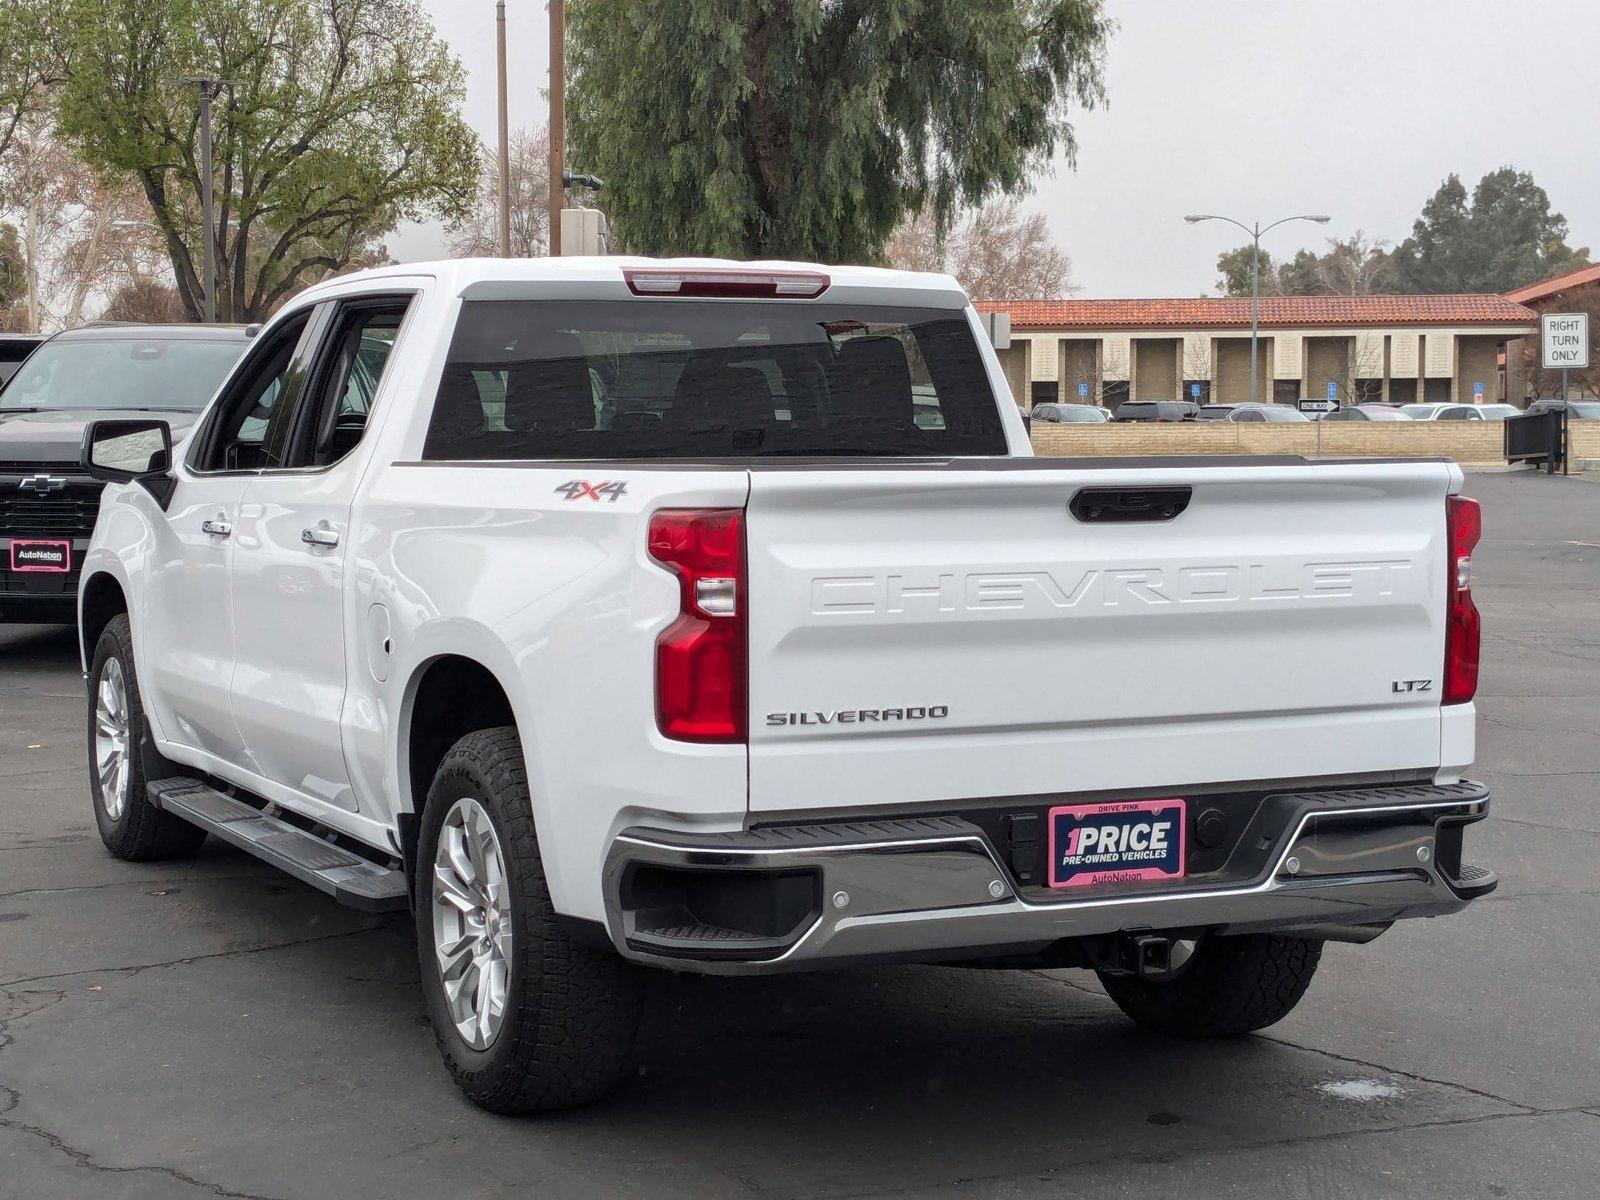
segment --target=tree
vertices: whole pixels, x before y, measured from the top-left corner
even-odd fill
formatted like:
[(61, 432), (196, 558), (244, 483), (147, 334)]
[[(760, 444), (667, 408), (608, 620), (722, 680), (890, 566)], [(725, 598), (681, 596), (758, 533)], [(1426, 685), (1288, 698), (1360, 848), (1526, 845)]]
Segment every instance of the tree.
[[(1394, 280), (1388, 241), (1370, 238), (1359, 228), (1346, 239), (1327, 239), (1327, 250), (1321, 255), (1302, 248), (1288, 262), (1277, 262), (1264, 250), (1259, 252), (1261, 295), (1292, 296), (1323, 295), (1365, 295), (1391, 291)], [(1249, 296), (1252, 245), (1243, 245), (1218, 256), (1218, 270), (1222, 273), (1216, 288), (1230, 296)]]
[(1552, 211), (1547, 193), (1535, 183), (1531, 175), (1508, 166), (1486, 174), (1474, 189), (1469, 206), (1466, 190), (1457, 175), (1451, 174), (1424, 206), (1411, 235), (1394, 252), (1396, 283), (1401, 290), (1435, 293), (1460, 292), (1504, 292), (1587, 264), (1589, 249), (1567, 246), (1568, 223), (1560, 213)]
[[(531, 130), (520, 129), (512, 133), (509, 142), (510, 251), (512, 257), (540, 257), (548, 253), (548, 175), (549, 137), (547, 125)], [(499, 235), (499, 181), (497, 160), (485, 151), (476, 199), (467, 218), (447, 231), (452, 255), (459, 257), (499, 256), (500, 252)]]
[(16, 226), (10, 223), (0, 223), (0, 312), (8, 311), (22, 299), (26, 291), (26, 272), (20, 238)]
[(373, 252), (374, 244), (402, 219), (463, 219), (477, 185), (477, 141), (458, 113), (464, 90), (462, 69), (413, 0), (64, 0), (56, 36), (61, 59), (60, 121), (91, 165), (136, 177), (165, 241), (177, 289), (191, 318), (201, 312), (200, 168), (197, 161), (196, 88), (182, 80), (206, 73), (232, 82), (216, 101), (215, 158), (217, 209), (218, 316), (223, 320), (259, 320), (300, 287)]
[(185, 315), (182, 299), (175, 288), (156, 279), (141, 278), (128, 281), (115, 290), (101, 315), (104, 320), (149, 323), (183, 322)]
[(84, 165), (56, 136), (44, 114), (35, 112), (19, 125), (6, 160), (0, 166), (0, 189), (15, 237), (15, 252), (19, 281), (13, 323), (32, 331), (47, 331), (79, 325), (116, 282), (150, 272), (159, 256), (148, 222), (140, 219), (143, 199), (128, 178), (108, 182)]
[(1072, 162), (1077, 143), (1066, 113), (1073, 104), (1090, 107), (1104, 99), (1101, 63), (1111, 25), (1099, 0), (571, 0), (568, 10), (572, 63), (569, 111), (574, 163), (606, 179), (609, 216), (620, 242), (644, 252), (793, 257), (837, 261), (876, 261), (901, 217), (928, 204), (941, 231), (959, 212), (1021, 189), (1058, 152)]
[(1326, 289), (1322, 274), (1323, 260), (1310, 250), (1300, 249), (1289, 262), (1273, 263), (1269, 272), (1272, 294), (1296, 296), (1315, 295), (1324, 293)]
[(1233, 297), (1249, 297), (1252, 293), (1251, 263), (1253, 252), (1256, 259), (1260, 294), (1269, 294), (1273, 290), (1275, 268), (1271, 255), (1250, 243), (1220, 254), (1217, 260), (1217, 268), (1221, 275), (1216, 285), (1217, 289), (1225, 295)]
[(1393, 272), (1392, 257), (1387, 240), (1370, 238), (1358, 228), (1348, 239), (1328, 239), (1329, 250), (1318, 261), (1317, 278), (1328, 294), (1353, 296), (1384, 293), (1393, 290)]
[(950, 272), (974, 298), (1057, 299), (1071, 290), (1071, 260), (1053, 241), (1044, 214), (1023, 212), (1017, 199), (1003, 199), (971, 212), (946, 236), (941, 238), (935, 213), (927, 206), (905, 217), (891, 236), (883, 258), (889, 265), (900, 269)]
[(48, 61), (45, 19), (48, 9), (44, 0), (5, 0), (0, 5), (0, 166), (4, 162), (23, 123), (38, 112), (44, 103)]

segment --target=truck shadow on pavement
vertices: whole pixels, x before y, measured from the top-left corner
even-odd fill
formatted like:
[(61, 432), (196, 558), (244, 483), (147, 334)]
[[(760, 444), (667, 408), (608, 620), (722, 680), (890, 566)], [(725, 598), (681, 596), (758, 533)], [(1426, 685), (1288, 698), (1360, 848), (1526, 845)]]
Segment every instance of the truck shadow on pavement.
[[(1166, 1162), (1231, 1146), (1258, 1146), (1403, 1123), (1475, 1120), (1501, 1111), (1493, 1102), (1456, 1088), (1408, 1080), (1388, 1100), (1359, 1107), (1337, 1102), (1316, 1089), (1361, 1069), (1274, 1039), (1181, 1044), (1137, 1031), (1098, 993), (1091, 975), (909, 966), (762, 979), (719, 979), (652, 973), (638, 1045), (638, 1073), (610, 1100), (583, 1110), (513, 1121), (481, 1113), (459, 1096), (439, 1063), (419, 992), (410, 919), (357, 916), (226, 846), (211, 845), (171, 884), (172, 865), (118, 868), (130, 882), (78, 894), (74, 919), (103, 921), (106, 941), (87, 970), (66, 962), (25, 979), (7, 969), (0, 984), (0, 1125), (39, 1130), (104, 1163), (154, 1162), (255, 1195), (416, 1194), (424, 1182), (494, 1161), (476, 1196), (539, 1177), (543, 1194), (782, 1194), (929, 1189), (958, 1179), (1050, 1181), (1062, 1172)], [(36, 917), (5, 928), (50, 940), (51, 896), (0, 901)], [(297, 1187), (283, 1150), (320, 1171)]]

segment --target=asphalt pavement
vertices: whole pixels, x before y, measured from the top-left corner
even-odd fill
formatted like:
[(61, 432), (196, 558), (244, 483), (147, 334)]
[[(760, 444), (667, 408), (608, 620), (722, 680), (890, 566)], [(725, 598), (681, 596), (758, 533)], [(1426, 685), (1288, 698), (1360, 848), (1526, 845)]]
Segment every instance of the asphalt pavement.
[(426, 1025), (408, 921), (362, 917), (215, 840), (193, 862), (133, 866), (109, 858), (97, 840), (87, 796), (82, 689), (71, 631), (0, 626), (0, 1198), (155, 1197), (527, 1197), (1076, 1196), (1584, 1198), (1600, 1195), (1600, 717), (1600, 482), (1519, 474), (1470, 475), (1468, 490), (1484, 501), (1486, 534), (1474, 567), (1486, 634), (1477, 776), (1494, 787), (1493, 815), (1469, 833), (1469, 856), (1501, 874), (1501, 889), (1457, 917), (1400, 924), (1370, 946), (1330, 945), (1309, 995), (1287, 1021), (1254, 1038), (1194, 1045), (1144, 1034), (1123, 1019), (1088, 975), (907, 967), (763, 980), (652, 979), (636, 1078), (612, 1101), (574, 1113), (510, 1121), (473, 1110), (447, 1080)]

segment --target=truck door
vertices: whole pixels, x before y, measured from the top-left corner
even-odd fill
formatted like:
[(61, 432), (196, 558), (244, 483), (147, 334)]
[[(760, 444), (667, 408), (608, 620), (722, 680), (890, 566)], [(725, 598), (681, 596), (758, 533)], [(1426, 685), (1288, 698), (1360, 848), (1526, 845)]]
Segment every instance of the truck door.
[(275, 325), (246, 355), (194, 435), (179, 471), (177, 486), (156, 533), (159, 542), (146, 583), (141, 642), (141, 672), (147, 682), (147, 698), (166, 738), (231, 763), (249, 766), (231, 708), (230, 685), (235, 659), (235, 617), (228, 587), (240, 501), (259, 468), (281, 455), (304, 373), (306, 348), (314, 341), (310, 308)]
[(240, 651), (232, 683), (232, 709), (244, 742), (262, 775), (311, 799), (351, 813), (358, 810), (341, 744), (340, 715), (346, 687), (345, 585), (351, 549), (345, 542), (354, 493), (366, 460), (359, 452), (383, 375), (411, 299), (407, 294), (329, 302), (324, 334), (314, 357), (291, 430), (283, 466), (264, 470), (251, 480), (241, 503), (231, 577)]

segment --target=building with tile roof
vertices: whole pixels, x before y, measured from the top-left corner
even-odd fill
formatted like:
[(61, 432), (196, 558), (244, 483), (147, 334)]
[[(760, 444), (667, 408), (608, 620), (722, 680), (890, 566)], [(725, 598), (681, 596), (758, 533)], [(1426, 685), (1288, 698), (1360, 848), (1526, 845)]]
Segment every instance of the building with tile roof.
[[(1287, 402), (1332, 396), (1345, 404), (1363, 400), (1496, 402), (1507, 394), (1502, 358), (1506, 344), (1536, 331), (1538, 314), (1513, 298), (1489, 294), (1262, 297), (1260, 316), (1258, 400)], [(1013, 344), (1001, 354), (1015, 398), (1026, 405), (1054, 399), (1115, 405), (1125, 399), (1193, 398), (1205, 402), (1236, 402), (1250, 399), (1250, 299), (1201, 297), (1158, 299), (991, 300), (978, 302), (979, 311), (1009, 313)]]

